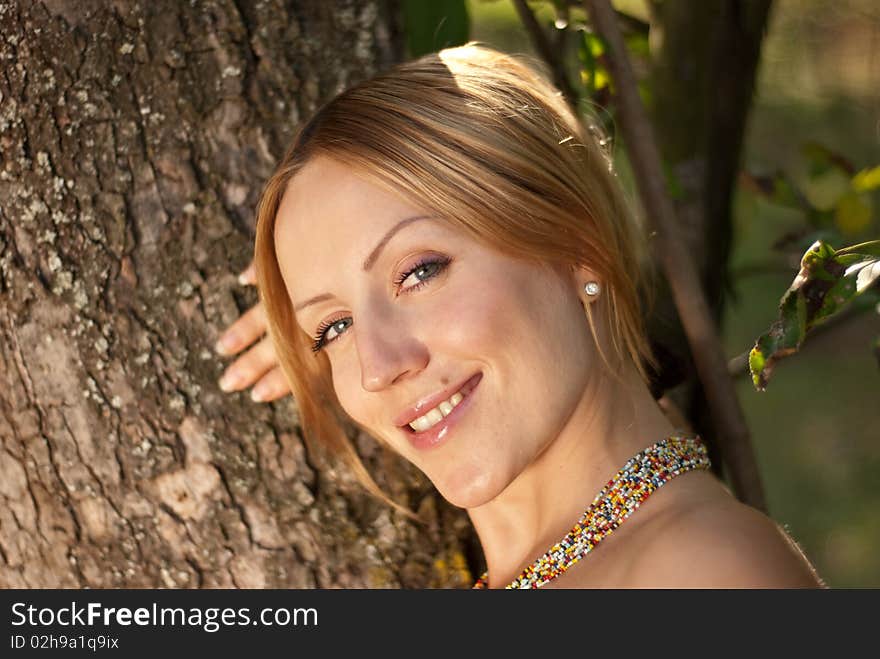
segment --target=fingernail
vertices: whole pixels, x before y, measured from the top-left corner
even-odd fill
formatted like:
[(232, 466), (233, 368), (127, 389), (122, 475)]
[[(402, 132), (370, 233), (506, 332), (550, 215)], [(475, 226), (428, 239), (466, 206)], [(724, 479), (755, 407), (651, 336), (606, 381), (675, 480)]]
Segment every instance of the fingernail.
[(239, 274), (237, 280), (240, 285), (247, 285), (248, 281), (246, 277), (246, 271)]
[(255, 402), (260, 402), (267, 398), (269, 393), (266, 387), (259, 384), (252, 389), (251, 394), (251, 399)]
[(236, 338), (232, 335), (224, 335), (215, 343), (215, 351), (220, 354), (223, 355), (227, 354), (232, 351), (236, 343)]
[(223, 391), (228, 392), (234, 390), (241, 380), (241, 376), (236, 373), (232, 372), (223, 375), (219, 381), (219, 386)]

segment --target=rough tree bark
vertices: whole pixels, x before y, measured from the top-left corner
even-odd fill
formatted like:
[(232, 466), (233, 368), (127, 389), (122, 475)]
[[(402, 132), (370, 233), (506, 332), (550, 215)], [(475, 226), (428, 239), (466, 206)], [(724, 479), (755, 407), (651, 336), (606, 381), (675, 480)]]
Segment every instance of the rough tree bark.
[[(650, 75), (653, 93), (653, 120), (659, 145), (680, 196), (675, 201), (680, 226), (701, 277), (701, 282), (717, 324), (720, 328), (729, 284), (729, 260), (733, 236), (732, 200), (742, 157), (746, 125), (752, 103), (761, 49), (770, 14), (772, 0), (724, 0), (706, 3), (652, 2), (652, 58)], [(715, 467), (722, 465), (712, 439), (715, 435), (705, 396), (693, 369), (693, 361), (668, 286), (663, 280), (649, 325), (649, 335), (660, 350), (662, 390), (684, 381), (682, 385), (668, 392), (703, 436), (710, 439), (709, 446)]]
[(364, 495), (346, 472), (314, 469), (299, 437), (295, 409), (289, 397), (272, 405), (254, 405), (245, 394), (225, 395), (215, 385), (223, 366), (210, 349), (219, 332), (256, 299), (235, 289), (234, 276), (250, 259), (253, 208), (261, 185), (301, 119), (325, 97), (401, 57), (394, 0), (269, 0), (260, 3), (208, 0), (199, 3), (25, 0), (0, 3), (0, 458), (0, 587), (327, 587), (468, 585), (470, 578), (465, 559), (474, 538), (465, 516), (439, 500), (423, 477), (364, 438), (357, 438), (370, 468), (386, 491), (430, 520), (418, 526)]

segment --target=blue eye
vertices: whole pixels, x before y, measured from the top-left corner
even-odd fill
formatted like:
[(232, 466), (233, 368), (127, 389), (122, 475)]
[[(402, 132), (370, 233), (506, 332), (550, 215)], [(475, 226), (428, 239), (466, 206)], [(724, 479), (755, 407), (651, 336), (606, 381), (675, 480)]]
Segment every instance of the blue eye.
[[(417, 282), (398, 291), (402, 293), (409, 293), (418, 290), (443, 271), (449, 264), (451, 259), (447, 257), (432, 257), (420, 261), (412, 267), (398, 276), (394, 283), (398, 288), (411, 277), (415, 277)], [(335, 340), (349, 328), (353, 322), (350, 316), (324, 322), (318, 327), (312, 346), (312, 351), (317, 353), (325, 346)]]
[(323, 323), (319, 326), (315, 343), (312, 348), (315, 353), (328, 343), (334, 340), (344, 332), (351, 323), (351, 318), (346, 317), (327, 323)]
[(401, 285), (414, 275), (418, 282), (404, 289), (404, 292), (411, 292), (418, 289), (428, 281), (439, 273), (448, 265), (450, 260), (447, 258), (433, 258), (421, 261), (411, 268), (398, 276), (395, 282), (397, 286)]

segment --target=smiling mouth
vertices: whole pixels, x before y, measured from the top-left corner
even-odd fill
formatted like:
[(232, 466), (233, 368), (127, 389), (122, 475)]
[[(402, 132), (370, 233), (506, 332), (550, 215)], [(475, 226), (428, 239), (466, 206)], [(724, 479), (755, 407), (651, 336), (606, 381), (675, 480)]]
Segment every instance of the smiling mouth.
[(463, 384), (461, 388), (445, 400), (441, 402), (421, 416), (401, 427), (412, 435), (416, 435), (427, 432), (438, 425), (458, 407), (476, 387), (482, 377), (483, 373), (478, 373)]
[(424, 432), (440, 422), (446, 417), (464, 400), (464, 394), (460, 390), (428, 412), (407, 424), (404, 427), (412, 432)]

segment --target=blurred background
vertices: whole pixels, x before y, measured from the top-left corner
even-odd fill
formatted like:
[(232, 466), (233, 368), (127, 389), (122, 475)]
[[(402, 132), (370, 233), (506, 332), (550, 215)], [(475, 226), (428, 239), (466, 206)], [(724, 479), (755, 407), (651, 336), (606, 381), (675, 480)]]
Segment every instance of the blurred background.
[[(580, 0), (352, 0), (216, 3), (31, 1), (0, 5), (0, 246), (0, 461), (0, 587), (37, 588), (381, 588), (470, 587), (483, 566), (481, 552), (466, 514), (443, 501), (419, 471), (350, 426), (361, 456), (383, 491), (424, 518), (418, 526), (365, 493), (349, 469), (324, 468), (304, 446), (295, 403), (253, 404), (246, 384), (227, 394), (216, 385), (222, 372), (243, 367), (211, 350), (219, 335), (258, 301), (255, 289), (234, 283), (253, 255), (253, 212), (262, 188), (301, 121), (335, 93), (405, 58), (474, 39), (513, 53), (532, 53), (536, 33), (544, 35), (555, 81), (608, 132), (624, 185), (633, 190), (603, 43), (593, 32)], [(771, 513), (801, 545), (832, 587), (880, 587), (880, 368), (880, 281), (808, 336), (802, 351), (780, 362), (766, 391), (757, 393), (740, 358), (766, 333), (804, 252), (819, 237), (837, 248), (880, 238), (880, 4), (876, 0), (613, 0), (656, 135), (676, 213), (731, 359)], [(713, 447), (719, 435), (694, 382), (693, 364), (667, 291), (660, 289), (648, 322), (662, 362), (654, 389), (666, 391)]]
[[(757, 393), (746, 373), (738, 379), (738, 391), (753, 437), (771, 515), (789, 531), (831, 587), (880, 587), (880, 370), (871, 345), (880, 333), (880, 316), (871, 308), (808, 338), (801, 352), (779, 363), (767, 391)], [(746, 132), (743, 170), (764, 177), (781, 171), (812, 198), (823, 191), (807, 146), (815, 143), (846, 159), (857, 170), (880, 165), (880, 4), (873, 0), (782, 0), (774, 3), (759, 65), (755, 97)], [(729, 358), (748, 352), (777, 315), (778, 302), (797, 272), (797, 260), (781, 258), (773, 246), (777, 239), (804, 224), (802, 215), (750, 192), (747, 186), (738, 186), (734, 207), (734, 238), (731, 266), (732, 281), (723, 322), (723, 338)], [(537, 55), (510, 0), (467, 0), (471, 37), (507, 51)], [(835, 227), (850, 244), (879, 237), (875, 194), (869, 217), (853, 226)], [(542, 26), (549, 29), (556, 17), (550, 2), (530, 4)], [(644, 2), (615, 2), (615, 6), (637, 16), (647, 15)]]

